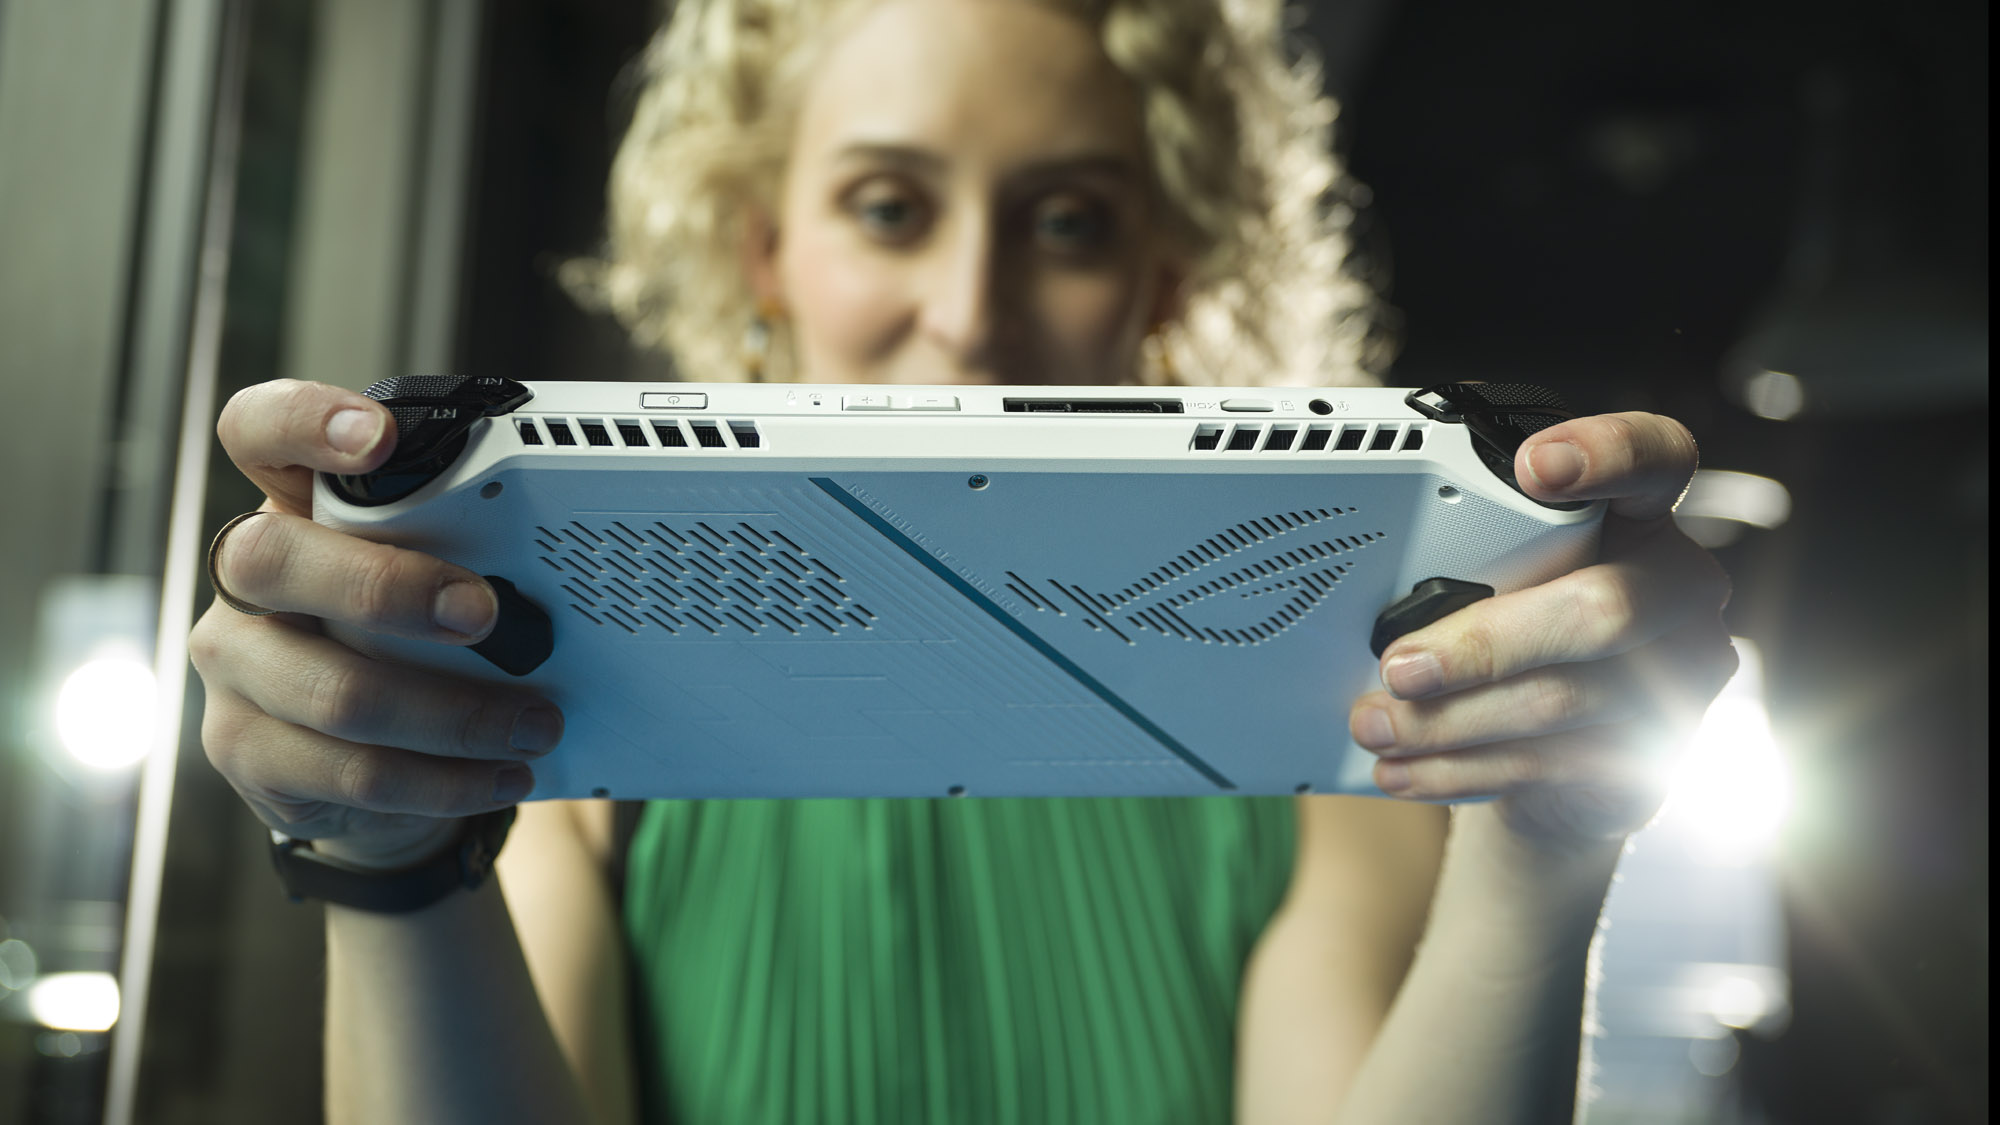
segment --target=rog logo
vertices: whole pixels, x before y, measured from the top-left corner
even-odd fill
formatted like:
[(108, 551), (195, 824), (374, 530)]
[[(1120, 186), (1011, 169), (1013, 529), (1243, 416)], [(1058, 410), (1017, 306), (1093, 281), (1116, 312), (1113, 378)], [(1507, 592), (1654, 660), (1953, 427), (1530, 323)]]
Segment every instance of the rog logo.
[[(1198, 543), (1119, 592), (1095, 592), (1051, 578), (1037, 584), (1009, 570), (1009, 588), (1036, 609), (1066, 616), (1075, 611), (1091, 629), (1107, 631), (1131, 645), (1139, 633), (1152, 632), (1167, 638), (1249, 646), (1271, 640), (1303, 618), (1334, 592), (1336, 584), (1353, 566), (1352, 554), (1384, 539), (1383, 533), (1358, 532), (1328, 537), (1322, 523), (1357, 510), (1333, 508), (1287, 513), (1246, 521)], [(1235, 569), (1216, 574), (1217, 564), (1233, 564)]]

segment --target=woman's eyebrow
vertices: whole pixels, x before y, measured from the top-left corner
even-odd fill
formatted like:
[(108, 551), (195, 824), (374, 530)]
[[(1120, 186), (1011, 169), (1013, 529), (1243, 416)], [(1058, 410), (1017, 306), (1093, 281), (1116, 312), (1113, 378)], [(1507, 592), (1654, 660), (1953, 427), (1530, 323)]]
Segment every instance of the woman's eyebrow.
[(938, 173), (944, 169), (947, 162), (940, 154), (921, 147), (895, 143), (856, 141), (844, 145), (835, 150), (832, 157), (835, 163), (860, 163), (884, 165), (911, 172)]
[(1012, 180), (1034, 180), (1072, 176), (1089, 176), (1125, 180), (1136, 180), (1140, 178), (1138, 167), (1131, 158), (1113, 152), (1087, 152), (1029, 163), (1011, 171), (1008, 178)]
[[(1069, 175), (1085, 175), (1131, 180), (1140, 179), (1136, 163), (1125, 155), (1106, 151), (1088, 151), (1034, 161), (1009, 170), (1006, 178), (1011, 181), (1048, 179)], [(899, 143), (855, 141), (836, 149), (833, 158), (836, 163), (864, 163), (889, 166), (914, 173), (937, 175), (945, 171), (950, 161), (942, 154), (924, 147)]]

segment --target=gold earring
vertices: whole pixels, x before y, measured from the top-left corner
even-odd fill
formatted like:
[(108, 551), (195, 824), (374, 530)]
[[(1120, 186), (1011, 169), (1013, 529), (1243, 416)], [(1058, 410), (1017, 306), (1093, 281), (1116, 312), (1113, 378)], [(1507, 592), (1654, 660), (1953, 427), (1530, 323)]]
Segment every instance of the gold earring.
[(749, 382), (761, 382), (766, 377), (771, 346), (772, 326), (782, 315), (782, 306), (772, 298), (759, 299), (756, 310), (747, 327), (742, 350), (742, 360)]
[(1145, 350), (1150, 352), (1160, 385), (1178, 385), (1178, 374), (1167, 337), (1166, 322), (1155, 325), (1145, 338)]
[(764, 377), (768, 358), (770, 330), (767, 322), (760, 317), (753, 317), (746, 329), (742, 350), (742, 362), (749, 382), (762, 382)]

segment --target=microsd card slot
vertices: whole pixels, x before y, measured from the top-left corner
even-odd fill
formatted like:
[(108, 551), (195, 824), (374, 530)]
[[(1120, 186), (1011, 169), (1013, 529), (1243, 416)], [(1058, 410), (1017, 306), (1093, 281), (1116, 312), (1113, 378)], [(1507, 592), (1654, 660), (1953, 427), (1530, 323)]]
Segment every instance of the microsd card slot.
[(1180, 400), (1160, 399), (1078, 399), (1056, 398), (1004, 398), (1003, 407), (1006, 412), (1043, 413), (1184, 414), (1184, 406)]

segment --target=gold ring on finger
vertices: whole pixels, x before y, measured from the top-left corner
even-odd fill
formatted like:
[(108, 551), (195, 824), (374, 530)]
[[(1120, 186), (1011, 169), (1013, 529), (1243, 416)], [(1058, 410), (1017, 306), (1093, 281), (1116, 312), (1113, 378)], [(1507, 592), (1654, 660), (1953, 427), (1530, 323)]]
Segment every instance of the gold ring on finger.
[(207, 553), (207, 569), (211, 584), (218, 600), (229, 607), (241, 613), (252, 616), (265, 616), (277, 611), (247, 602), (230, 593), (225, 586), (218, 571), (219, 554), (226, 537), (241, 524), (255, 516), (267, 514), (262, 508), (238, 515), (223, 525), (212, 540)]

